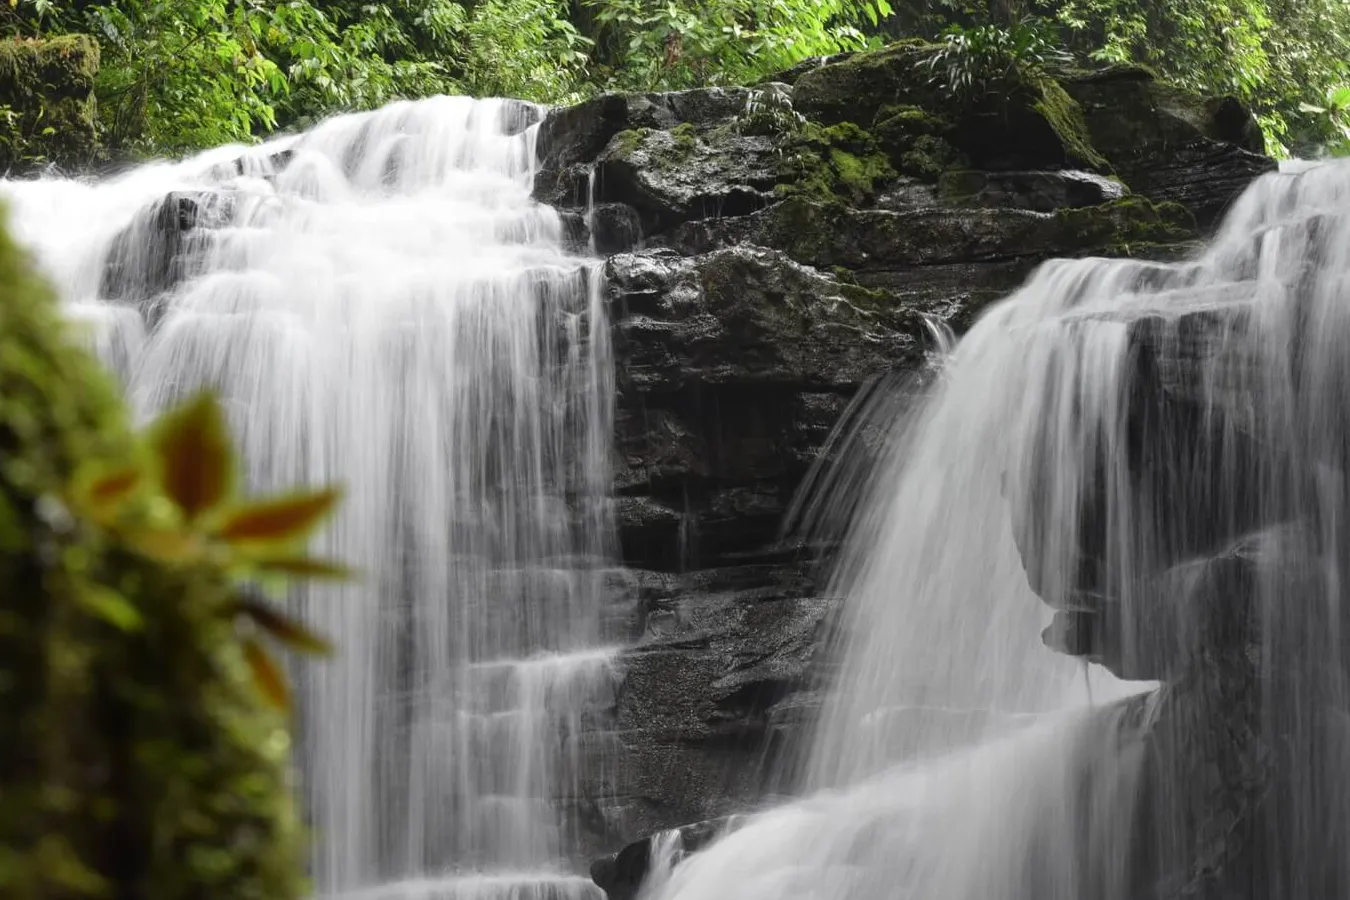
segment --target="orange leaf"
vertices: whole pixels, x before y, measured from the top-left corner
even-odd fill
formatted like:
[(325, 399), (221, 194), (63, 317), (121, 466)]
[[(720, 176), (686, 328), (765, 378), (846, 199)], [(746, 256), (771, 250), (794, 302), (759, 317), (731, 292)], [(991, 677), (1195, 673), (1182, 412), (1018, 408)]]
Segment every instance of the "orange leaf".
[(233, 490), (235, 476), (233, 455), (222, 410), (213, 395), (204, 392), (186, 405), (165, 414), (154, 425), (152, 439), (161, 467), (162, 484), (166, 493), (183, 512), (188, 521), (192, 522), (224, 501)]
[(142, 472), (137, 466), (126, 466), (107, 473), (95, 479), (90, 485), (88, 491), (89, 500), (99, 507), (117, 503), (134, 490), (141, 481)]
[(276, 664), (256, 640), (244, 640), (243, 650), (256, 685), (269, 703), (279, 710), (287, 712), (290, 708), (290, 690), (285, 678)]
[(216, 532), (216, 536), (230, 543), (260, 543), (279, 544), (297, 541), (307, 536), (329, 515), (340, 497), (340, 492), (334, 488), (314, 493), (301, 494), (261, 501), (234, 509), (225, 515)]
[(237, 602), (236, 609), (238, 613), (247, 617), (259, 627), (287, 646), (299, 651), (323, 655), (331, 654), (332, 648), (327, 641), (310, 631), (303, 625), (287, 617), (266, 605), (249, 599), (241, 599)]

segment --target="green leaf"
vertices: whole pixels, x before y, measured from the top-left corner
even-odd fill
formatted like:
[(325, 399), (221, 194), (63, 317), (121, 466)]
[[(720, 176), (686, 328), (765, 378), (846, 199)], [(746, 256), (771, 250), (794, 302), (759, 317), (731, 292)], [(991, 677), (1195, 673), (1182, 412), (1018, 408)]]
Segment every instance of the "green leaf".
[(142, 628), (144, 623), (142, 615), (129, 600), (114, 590), (101, 585), (91, 584), (80, 590), (78, 594), (79, 602), (87, 611), (124, 632), (135, 632)]
[(253, 503), (230, 510), (225, 514), (215, 531), (217, 537), (231, 544), (291, 544), (306, 537), (331, 514), (341, 496), (340, 490), (330, 488), (318, 492), (297, 494)]
[(319, 655), (329, 655), (332, 651), (332, 646), (328, 641), (310, 631), (303, 625), (262, 603), (245, 598), (236, 601), (235, 608), (236, 613), (249, 619), (262, 630), (266, 632), (288, 647), (301, 652)]
[(235, 476), (234, 462), (223, 414), (214, 396), (203, 392), (187, 404), (162, 416), (152, 428), (152, 444), (160, 466), (162, 486), (190, 524), (225, 501), (233, 491)]
[(275, 662), (257, 641), (249, 639), (244, 641), (242, 649), (256, 685), (270, 705), (282, 712), (288, 712), (291, 707), (290, 689), (284, 676)]

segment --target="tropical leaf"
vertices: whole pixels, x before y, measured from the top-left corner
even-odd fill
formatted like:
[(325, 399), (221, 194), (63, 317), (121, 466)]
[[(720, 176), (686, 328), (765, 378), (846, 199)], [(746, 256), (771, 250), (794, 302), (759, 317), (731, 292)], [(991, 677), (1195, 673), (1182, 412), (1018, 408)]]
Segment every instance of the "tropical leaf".
[(276, 663), (256, 640), (248, 639), (243, 642), (243, 651), (256, 685), (270, 704), (282, 711), (289, 711), (291, 705), (290, 690), (285, 678)]
[(215, 536), (231, 544), (261, 544), (282, 545), (294, 543), (308, 536), (331, 512), (340, 498), (340, 491), (330, 488), (319, 492), (298, 494), (261, 501), (236, 508), (225, 514), (215, 532)]
[(78, 594), (79, 602), (86, 610), (108, 623), (125, 632), (135, 632), (143, 626), (143, 617), (131, 602), (116, 591), (101, 585), (94, 584), (85, 586)]
[(160, 464), (163, 490), (181, 510), (190, 524), (226, 500), (233, 491), (235, 475), (233, 455), (222, 410), (213, 395), (204, 392), (187, 404), (166, 414), (157, 421), (152, 431), (152, 443)]
[(252, 621), (258, 628), (266, 632), (288, 647), (300, 651), (313, 654), (326, 655), (332, 652), (332, 647), (327, 641), (310, 631), (302, 624), (285, 616), (265, 604), (246, 598), (237, 601), (235, 607), (236, 612)]

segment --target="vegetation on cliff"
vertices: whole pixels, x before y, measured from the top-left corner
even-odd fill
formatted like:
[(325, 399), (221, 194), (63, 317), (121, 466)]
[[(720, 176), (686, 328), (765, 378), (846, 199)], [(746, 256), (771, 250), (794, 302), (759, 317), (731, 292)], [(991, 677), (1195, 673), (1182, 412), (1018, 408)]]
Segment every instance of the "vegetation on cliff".
[(393, 99), (441, 92), (512, 96), (546, 102), (573, 101), (605, 90), (648, 90), (759, 82), (811, 56), (866, 49), (904, 36), (942, 41), (970, 65), (947, 67), (944, 75), (958, 81), (1012, 63), (1040, 66), (1122, 63), (1149, 65), (1170, 82), (1197, 93), (1234, 96), (1255, 110), (1274, 151), (1346, 147), (1344, 88), (1350, 80), (1350, 6), (1338, 0), (1189, 0), (1163, 5), (1135, 0), (559, 0), (72, 0), (16, 0), (0, 9), (0, 33), (28, 38), (87, 32), (103, 46), (103, 64), (96, 83), (100, 126), (106, 143), (124, 152), (169, 153), (252, 138), (340, 110), (371, 108)]

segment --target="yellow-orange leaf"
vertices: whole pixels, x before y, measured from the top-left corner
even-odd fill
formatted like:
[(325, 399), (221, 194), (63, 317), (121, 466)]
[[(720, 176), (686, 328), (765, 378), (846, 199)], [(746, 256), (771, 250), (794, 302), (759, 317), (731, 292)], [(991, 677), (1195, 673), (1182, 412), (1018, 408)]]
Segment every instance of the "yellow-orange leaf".
[(172, 565), (195, 561), (201, 557), (204, 548), (199, 538), (191, 533), (168, 530), (143, 530), (127, 532), (124, 538), (135, 550), (145, 556), (160, 562)]
[(183, 512), (188, 521), (192, 522), (228, 498), (233, 489), (235, 476), (233, 456), (222, 411), (213, 395), (204, 392), (187, 404), (162, 416), (153, 427), (152, 440), (161, 468), (162, 483), (165, 492)]
[(304, 557), (263, 557), (252, 561), (257, 570), (269, 574), (275, 574), (298, 578), (314, 578), (332, 580), (346, 580), (352, 578), (354, 574), (352, 570), (335, 562)]
[(253, 676), (256, 685), (270, 704), (282, 711), (288, 711), (290, 707), (290, 690), (285, 678), (277, 665), (257, 641), (249, 639), (244, 641), (243, 650)]
[(334, 488), (314, 493), (300, 494), (261, 501), (231, 510), (223, 518), (216, 531), (216, 536), (230, 543), (290, 544), (306, 537), (329, 515), (340, 497), (340, 492)]
[(310, 631), (302, 624), (284, 615), (264, 604), (250, 599), (239, 599), (236, 608), (238, 613), (247, 617), (259, 627), (290, 648), (307, 653), (326, 655), (332, 652), (332, 646), (324, 639)]

